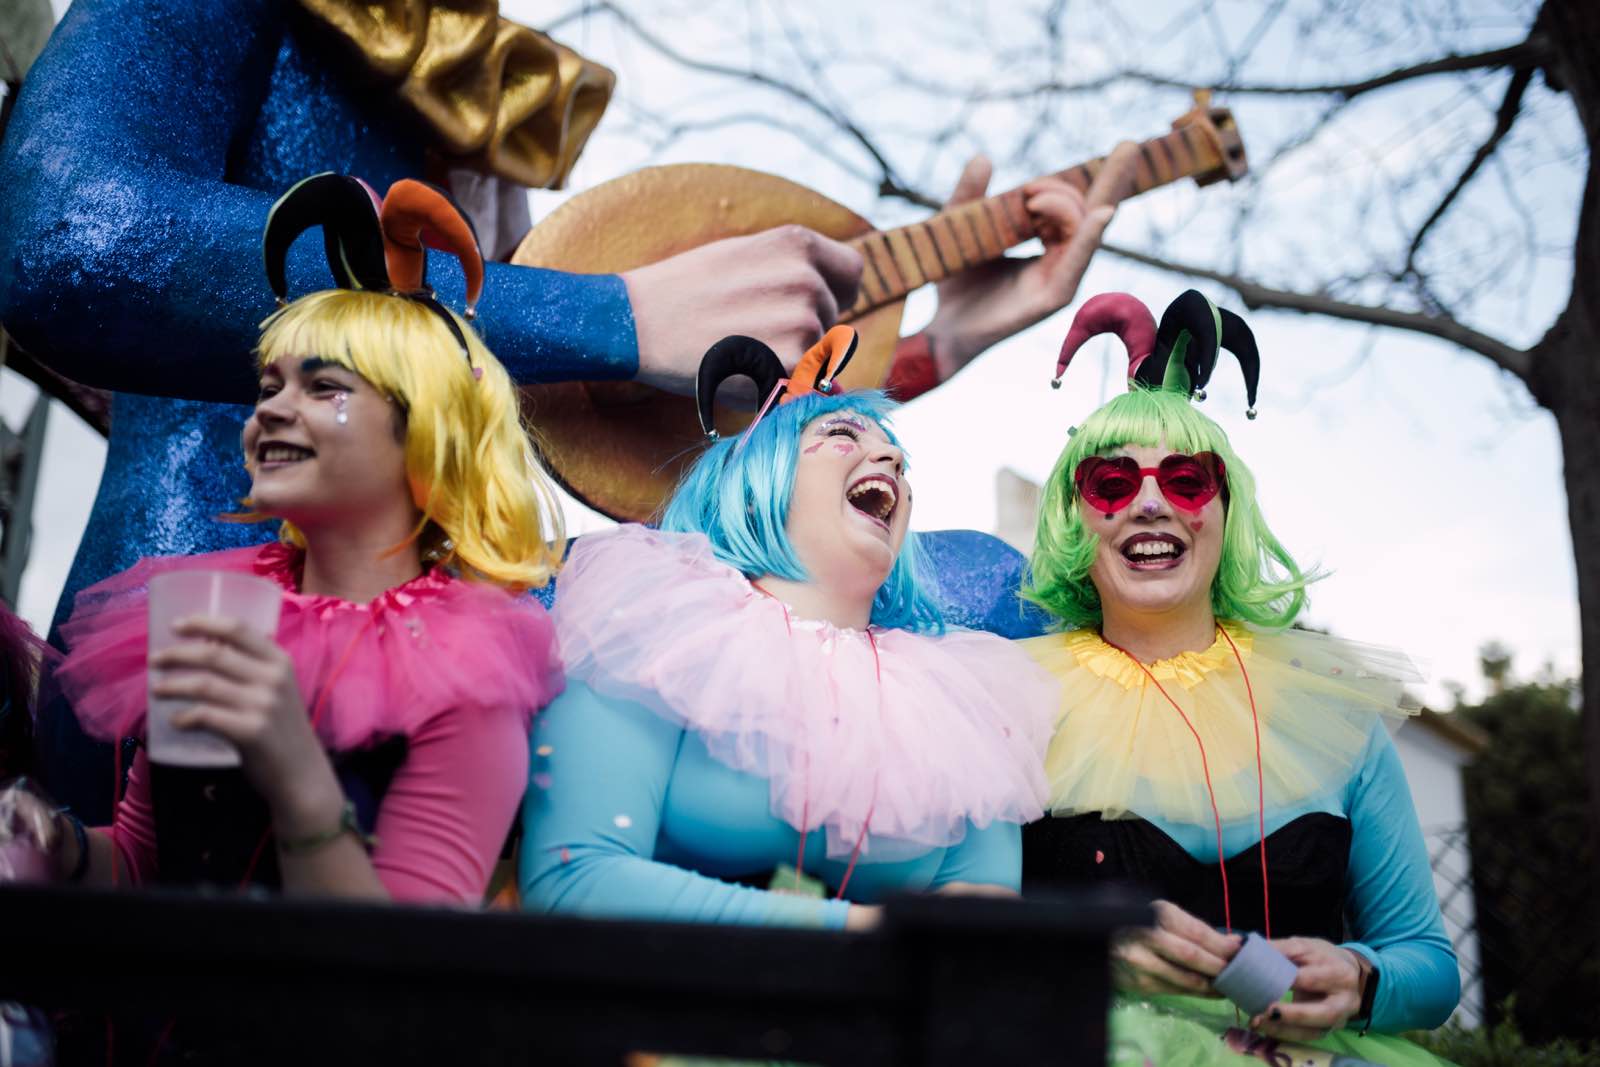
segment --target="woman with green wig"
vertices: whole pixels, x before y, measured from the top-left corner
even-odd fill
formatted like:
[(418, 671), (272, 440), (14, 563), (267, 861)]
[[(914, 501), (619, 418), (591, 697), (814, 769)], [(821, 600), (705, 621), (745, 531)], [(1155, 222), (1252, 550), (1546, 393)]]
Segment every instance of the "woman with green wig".
[(1191, 289), (1170, 306), (1160, 322), (1127, 294), (1105, 294), (1084, 304), (1063, 347), (1055, 384), (1078, 348), (1095, 333), (1116, 332), (1130, 351), (1130, 386), (1075, 429), (1046, 486), (1026, 597), (1052, 614), (1059, 630), (1026, 643), (1059, 683), (1060, 718), (1047, 758), (1051, 816), (1025, 830), (1025, 889), (1113, 881), (1138, 885), (1154, 900), (1156, 924), (1119, 942), (1113, 961), (1120, 996), (1113, 1014), (1114, 1063), (1147, 1064), (1436, 1062), (1394, 1033), (1443, 1024), (1459, 1000), (1459, 975), (1442, 920), (1412, 799), (1384, 719), (1405, 716), (1402, 687), (1417, 676), (1404, 655), (1294, 628), (1311, 580), (1266, 525), (1250, 473), (1219, 426), (1195, 409), (1221, 350), (1233, 352), (1243, 367), (1252, 419), (1260, 370), (1255, 342), (1244, 321)]

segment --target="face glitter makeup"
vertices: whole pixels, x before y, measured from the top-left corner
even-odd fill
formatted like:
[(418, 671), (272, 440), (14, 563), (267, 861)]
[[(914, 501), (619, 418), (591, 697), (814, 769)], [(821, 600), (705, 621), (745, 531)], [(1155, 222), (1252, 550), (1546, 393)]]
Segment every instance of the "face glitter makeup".
[(336, 410), (335, 420), (338, 425), (348, 425), (348, 411), (349, 393), (341, 391), (334, 394), (332, 399)]
[(837, 415), (827, 419), (822, 425), (821, 430), (825, 431), (834, 426), (847, 426), (863, 433), (869, 431), (866, 423), (857, 417), (849, 415)]

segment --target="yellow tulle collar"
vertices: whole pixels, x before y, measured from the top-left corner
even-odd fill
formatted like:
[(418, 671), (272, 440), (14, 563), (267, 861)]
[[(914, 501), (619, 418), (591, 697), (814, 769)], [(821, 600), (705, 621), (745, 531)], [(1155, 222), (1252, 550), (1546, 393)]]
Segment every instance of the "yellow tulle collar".
[[(1212, 644), (1203, 651), (1188, 651), (1144, 665), (1151, 675), (1164, 684), (1172, 681), (1192, 691), (1206, 675), (1219, 670), (1238, 670), (1233, 649), (1221, 631), (1226, 630), (1241, 656), (1248, 662), (1254, 643), (1252, 632), (1240, 623), (1222, 622)], [(1098, 676), (1115, 682), (1129, 691), (1147, 684), (1146, 671), (1128, 655), (1105, 641), (1096, 630), (1085, 629), (1054, 635), (1083, 668)], [(1047, 643), (1051, 637), (1038, 639)]]
[[(1058, 724), (1045, 762), (1056, 814), (1100, 813), (1109, 818), (1138, 815), (1206, 826), (1212, 823), (1211, 794), (1223, 821), (1256, 817), (1263, 795), (1268, 811), (1340, 790), (1368, 751), (1382, 718), (1409, 715), (1403, 685), (1421, 678), (1403, 653), (1304, 631), (1263, 632), (1225, 621), (1211, 647), (1147, 664), (1148, 671), (1091, 630), (1052, 634), (1022, 643), (1059, 682)], [(1261, 772), (1257, 772), (1257, 726)]]

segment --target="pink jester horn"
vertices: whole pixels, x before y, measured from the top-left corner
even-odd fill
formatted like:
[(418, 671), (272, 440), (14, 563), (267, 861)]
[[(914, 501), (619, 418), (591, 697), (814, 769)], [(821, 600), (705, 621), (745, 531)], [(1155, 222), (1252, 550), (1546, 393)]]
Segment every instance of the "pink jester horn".
[(1140, 300), (1128, 293), (1112, 292), (1097, 295), (1085, 302), (1077, 312), (1061, 348), (1051, 388), (1059, 389), (1068, 364), (1080, 348), (1092, 337), (1106, 333), (1114, 333), (1121, 339), (1128, 353), (1129, 363), (1128, 375), (1131, 380), (1142, 361), (1152, 354), (1156, 344), (1157, 326), (1154, 316)]

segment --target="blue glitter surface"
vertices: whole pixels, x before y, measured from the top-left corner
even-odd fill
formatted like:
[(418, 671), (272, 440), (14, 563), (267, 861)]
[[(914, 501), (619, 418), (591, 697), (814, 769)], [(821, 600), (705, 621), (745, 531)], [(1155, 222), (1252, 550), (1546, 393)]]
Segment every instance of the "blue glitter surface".
[[(302, 37), (285, 4), (255, 0), (218, 7), (199, 0), (77, 0), (29, 76), (0, 159), (0, 319), (23, 346), (70, 378), (112, 390), (204, 401), (248, 401), (255, 388), (250, 352), (259, 322), (274, 308), (260, 267), (259, 234), (272, 199), (299, 177), (329, 168), (362, 175), (378, 186), (424, 172), (420, 130), (383, 89), (345, 81), (351, 63), (320, 54)], [(242, 410), (232, 405), (147, 403), (122, 394), (115, 405), (107, 471), (68, 593), (153, 553), (208, 551), (265, 535), (216, 523), (210, 517), (247, 490), (236, 456)], [(482, 331), (516, 377), (524, 381), (627, 378), (636, 370), (632, 319), (621, 280), (613, 276), (577, 276), (497, 265), (491, 268), (479, 320)], [(292, 293), (308, 292), (331, 283), (316, 234), (298, 241), (289, 261)], [(463, 286), (453, 260), (439, 256), (433, 274), (445, 299), (459, 305)]]
[(918, 534), (925, 563), (935, 579), (935, 597), (950, 625), (986, 630), (1013, 640), (1043, 634), (1050, 619), (1044, 611), (1018, 598), (1027, 561), (1019, 551), (992, 535), (970, 530), (953, 530)]

